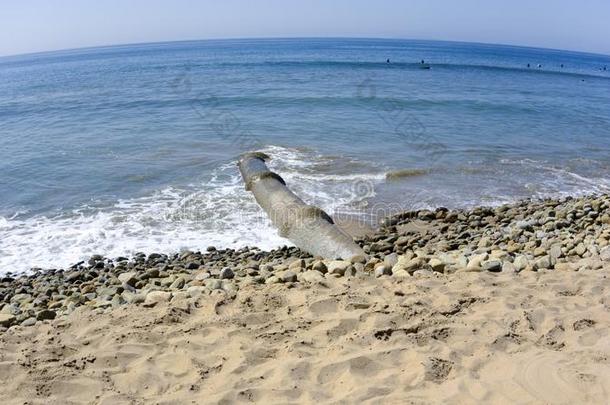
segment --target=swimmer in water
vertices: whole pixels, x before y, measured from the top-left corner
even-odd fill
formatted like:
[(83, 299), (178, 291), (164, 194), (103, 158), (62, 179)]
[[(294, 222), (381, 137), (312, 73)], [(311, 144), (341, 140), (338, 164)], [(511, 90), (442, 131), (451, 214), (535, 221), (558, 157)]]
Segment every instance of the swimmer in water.
[(529, 62), (527, 65), (527, 68), (530, 68), (531, 66)]
[(390, 63), (390, 59), (388, 58), (386, 61), (386, 63), (390, 64), (388, 63)]

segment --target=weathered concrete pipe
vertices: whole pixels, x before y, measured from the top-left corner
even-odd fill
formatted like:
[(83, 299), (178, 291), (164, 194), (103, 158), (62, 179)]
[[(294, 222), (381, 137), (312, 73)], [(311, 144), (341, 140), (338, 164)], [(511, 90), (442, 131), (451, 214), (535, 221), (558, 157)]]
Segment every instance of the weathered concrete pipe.
[(270, 157), (265, 154), (257, 152), (243, 154), (237, 163), (246, 186), (246, 190), (252, 192), (257, 202), (267, 214), (278, 231), (279, 235), (288, 239), (301, 249), (313, 255), (329, 259), (341, 258), (346, 260), (357, 255), (364, 255), (362, 249), (354, 242), (352, 238), (335, 225), (331, 217), (318, 207), (308, 205), (296, 195), (288, 189), (283, 179), (277, 174), (269, 170), (265, 162)]

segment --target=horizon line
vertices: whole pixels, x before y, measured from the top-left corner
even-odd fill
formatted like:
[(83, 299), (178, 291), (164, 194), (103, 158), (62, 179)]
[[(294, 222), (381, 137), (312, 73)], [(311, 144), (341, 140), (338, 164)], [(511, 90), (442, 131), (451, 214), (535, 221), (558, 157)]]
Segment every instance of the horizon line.
[(80, 51), (107, 48), (138, 46), (176, 43), (199, 42), (228, 41), (251, 40), (292, 40), (325, 39), (378, 40), (413, 41), (432, 42), (441, 42), (463, 44), (488, 45), (540, 50), (568, 52), (606, 57), (610, 57), (610, 54), (595, 52), (578, 50), (557, 48), (548, 48), (537, 46), (502, 43), (438, 39), (408, 38), (402, 37), (386, 37), (382, 36), (376, 37), (325, 36), (297, 36), (293, 37), (273, 36), (262, 36), (258, 37), (228, 37), (193, 39), (187, 39), (144, 42), (133, 42), (98, 45), (87, 46), (71, 48), (63, 48), (41, 51), (29, 52), (4, 55), (0, 55), (0, 59), (16, 57), (23, 57), (64, 52)]

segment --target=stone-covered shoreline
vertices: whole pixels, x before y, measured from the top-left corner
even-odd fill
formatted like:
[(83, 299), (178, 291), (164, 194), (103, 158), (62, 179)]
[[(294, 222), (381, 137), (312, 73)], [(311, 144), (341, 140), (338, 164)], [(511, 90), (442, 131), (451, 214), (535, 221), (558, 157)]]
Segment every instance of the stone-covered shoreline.
[(67, 316), (79, 306), (88, 306), (95, 311), (104, 312), (125, 304), (132, 304), (151, 307), (161, 302), (170, 302), (179, 308), (189, 306), (206, 295), (219, 294), (235, 295), (243, 285), (283, 283), (289, 287), (296, 283), (325, 284), (329, 278), (348, 277), (457, 277), (464, 272), (500, 272), (514, 274), (551, 271), (592, 271), (610, 267), (610, 195), (600, 195), (556, 200), (528, 201), (492, 208), (481, 207), (470, 210), (453, 210), (442, 209), (407, 212), (388, 218), (374, 234), (356, 240), (368, 255), (347, 260), (324, 260), (313, 257), (293, 247), (285, 247), (268, 252), (253, 248), (219, 250), (209, 247), (206, 252), (187, 251), (174, 254), (137, 254), (131, 258), (120, 257), (111, 259), (96, 255), (69, 268), (45, 270), (35, 269), (29, 275), (4, 275), (0, 280), (0, 332), (14, 325), (31, 326), (38, 322)]

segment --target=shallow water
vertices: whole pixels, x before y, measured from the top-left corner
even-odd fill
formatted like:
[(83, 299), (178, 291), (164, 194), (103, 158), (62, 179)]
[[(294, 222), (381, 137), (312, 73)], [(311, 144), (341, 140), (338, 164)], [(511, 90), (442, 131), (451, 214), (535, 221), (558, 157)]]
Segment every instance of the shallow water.
[[(466, 207), (480, 204), (493, 205), (518, 199), (610, 192), (610, 77), (608, 56), (528, 48), (428, 41), (303, 39), (182, 42), (99, 48), (0, 58), (0, 272), (24, 271), (33, 266), (51, 267), (68, 265), (91, 254), (126, 255), (139, 251), (146, 252), (254, 245), (267, 249), (287, 243), (274, 232), (250, 195), (244, 191), (234, 161), (241, 151), (263, 149), (273, 156), (272, 166), (300, 196), (334, 214), (349, 213), (374, 223), (378, 216), (402, 209), (443, 206)], [(431, 69), (421, 69), (420, 59), (430, 64)]]

